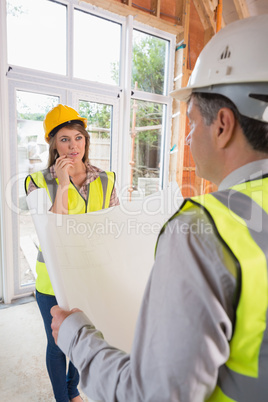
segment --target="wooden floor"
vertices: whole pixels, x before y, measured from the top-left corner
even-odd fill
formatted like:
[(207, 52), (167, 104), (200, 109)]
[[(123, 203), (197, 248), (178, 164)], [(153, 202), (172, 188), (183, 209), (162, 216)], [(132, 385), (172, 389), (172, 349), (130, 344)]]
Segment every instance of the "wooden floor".
[[(46, 342), (42, 319), (34, 297), (26, 299), (27, 303), (20, 301), (10, 305), (0, 305), (0, 401), (19, 402), (51, 402), (55, 401), (45, 365), (45, 354)], [(85, 402), (91, 401), (81, 392), (81, 395)]]

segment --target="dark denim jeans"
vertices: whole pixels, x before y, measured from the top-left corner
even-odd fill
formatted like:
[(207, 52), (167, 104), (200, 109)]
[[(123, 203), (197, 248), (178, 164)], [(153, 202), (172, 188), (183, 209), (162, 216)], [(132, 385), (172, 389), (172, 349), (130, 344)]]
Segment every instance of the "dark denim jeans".
[(52, 333), (51, 325), (52, 317), (50, 313), (50, 309), (57, 304), (56, 297), (40, 293), (36, 289), (36, 298), (44, 323), (47, 339), (46, 361), (47, 369), (52, 385), (55, 398), (57, 402), (69, 402), (69, 400), (79, 395), (79, 392), (77, 388), (79, 381), (79, 374), (77, 370), (71, 362), (69, 362), (68, 371), (66, 376), (66, 356), (55, 343)]

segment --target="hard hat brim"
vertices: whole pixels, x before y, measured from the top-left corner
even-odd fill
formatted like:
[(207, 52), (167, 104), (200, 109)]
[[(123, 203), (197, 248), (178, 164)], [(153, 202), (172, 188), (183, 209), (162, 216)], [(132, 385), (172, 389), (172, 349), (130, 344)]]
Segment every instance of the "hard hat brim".
[(73, 120), (70, 120), (63, 123), (57, 126), (49, 133), (45, 136), (45, 140), (48, 144), (50, 141), (50, 139), (54, 137), (60, 129), (64, 127), (69, 127), (67, 126), (73, 123), (77, 123), (84, 127), (86, 130), (87, 126), (87, 118), (82, 118), (81, 116), (81, 118)]

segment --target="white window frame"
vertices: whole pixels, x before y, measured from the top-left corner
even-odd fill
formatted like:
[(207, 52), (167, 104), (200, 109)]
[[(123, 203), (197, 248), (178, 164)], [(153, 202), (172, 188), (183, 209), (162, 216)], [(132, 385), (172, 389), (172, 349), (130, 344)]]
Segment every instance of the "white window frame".
[[(160, 181), (161, 187), (167, 187), (169, 175), (169, 152), (171, 140), (172, 108), (172, 99), (168, 96), (136, 91), (131, 96), (132, 37), (133, 29), (137, 29), (146, 33), (168, 40), (170, 44), (170, 48), (168, 64), (168, 71), (167, 94), (173, 89), (173, 70), (175, 55), (176, 36), (137, 22), (133, 16), (123, 17), (101, 9), (87, 3), (81, 3), (77, 0), (58, 0), (58, 2), (66, 5), (68, 10), (68, 22), (67, 75), (63, 76), (15, 66), (9, 71), (7, 59), (6, 6), (5, 1), (0, 1), (0, 38), (1, 51), (0, 64), (0, 128), (2, 133), (14, 133), (15, 118), (14, 111), (15, 103), (14, 96), (16, 89), (27, 90), (39, 93), (47, 93), (61, 97), (61, 102), (75, 107), (80, 94), (86, 95), (88, 100), (98, 99), (102, 103), (113, 104), (113, 135), (112, 169), (116, 172), (118, 189), (123, 189), (128, 187), (129, 147), (130, 109), (131, 99), (160, 103), (166, 106), (166, 120), (162, 122), (163, 131), (162, 135), (163, 143), (161, 147), (161, 164)], [(122, 56), (120, 68), (120, 82), (118, 86), (106, 85), (77, 79), (72, 77), (72, 41), (73, 13), (74, 7), (98, 16), (122, 24), (121, 52)], [(32, 292), (32, 287), (14, 291), (13, 257), (14, 237), (14, 225), (12, 226), (12, 213), (7, 204), (7, 198), (11, 196), (5, 192), (15, 164), (17, 167), (17, 147), (14, 153), (14, 137), (10, 143), (8, 136), (1, 135), (1, 179), (0, 184), (2, 208), (0, 217), (1, 231), (1, 254), (3, 290), (2, 295), (5, 303), (10, 303), (12, 299), (26, 295)], [(10, 167), (13, 159), (13, 168)]]
[[(19, 173), (18, 164), (18, 156), (17, 149), (18, 151), (17, 136), (17, 122), (14, 116), (14, 111), (16, 114), (16, 95), (17, 91), (22, 91), (59, 97), (59, 103), (66, 103), (67, 91), (63, 89), (25, 82), (13, 80), (11, 80), (8, 87), (9, 97), (9, 105), (11, 113), (9, 115), (10, 150), (14, 150), (10, 164), (11, 179), (10, 183), (7, 187), (7, 197), (10, 197), (9, 205), (11, 205), (12, 213), (12, 234), (13, 244), (19, 246), (20, 242), (20, 232), (18, 216), (19, 212), (16, 205), (14, 204), (13, 200), (18, 200), (19, 196), (18, 181), (16, 177)], [(21, 286), (20, 281), (19, 247), (13, 247), (14, 280), (14, 296), (16, 297), (30, 293), (34, 291), (36, 285), (27, 284)]]
[(119, 160), (118, 151), (119, 146), (118, 141), (118, 137), (117, 133), (119, 132), (119, 105), (120, 101), (119, 98), (112, 97), (107, 95), (105, 96), (94, 93), (89, 93), (84, 91), (82, 92), (75, 92), (75, 90), (72, 94), (73, 96), (73, 100), (72, 104), (76, 110), (79, 110), (79, 101), (81, 100), (85, 101), (98, 103), (102, 104), (106, 104), (112, 106), (111, 127), (110, 164), (110, 170), (117, 172), (118, 170), (118, 158)]
[(8, 84), (6, 76), (8, 70), (7, 59), (7, 45), (6, 22), (6, 1), (0, 1), (0, 47), (1, 51), (0, 64), (0, 131), (2, 134), (0, 137), (0, 150), (1, 154), (0, 161), (0, 180), (1, 186), (0, 190), (1, 206), (0, 210), (1, 216), (0, 220), (1, 228), (1, 260), (0, 271), (2, 282), (1, 297), (5, 303), (10, 303), (14, 296), (13, 287), (14, 280), (13, 273), (13, 254), (12, 231), (12, 218), (11, 211), (7, 204), (5, 190), (10, 177), (10, 153), (8, 133), (9, 133), (8, 118), (9, 114), (8, 101)]
[[(126, 93), (133, 93), (127, 100), (124, 105), (126, 110), (129, 110), (123, 115), (127, 116), (122, 124), (124, 125), (125, 132), (129, 132), (130, 128), (130, 101), (133, 99), (155, 103), (160, 103), (166, 106), (166, 112), (163, 116), (162, 129), (162, 135), (163, 143), (161, 144), (160, 173), (159, 187), (162, 189), (168, 185), (169, 175), (169, 152), (171, 141), (172, 102), (171, 96), (168, 96), (173, 87), (173, 69), (175, 57), (175, 36), (170, 34), (148, 26), (141, 23), (136, 22), (133, 16), (129, 16), (127, 24), (128, 40), (126, 44), (127, 64), (126, 80), (125, 89)], [(137, 90), (134, 91), (131, 87), (131, 69), (132, 61), (131, 57), (132, 53), (133, 29), (136, 29), (148, 34), (164, 39), (170, 42), (170, 49), (167, 62), (167, 76), (166, 91), (167, 95), (160, 95)], [(126, 189), (128, 185), (129, 169), (124, 168), (123, 171), (124, 173), (123, 180), (124, 189)], [(123, 167), (129, 165), (128, 160), (128, 151), (126, 145), (123, 143), (123, 154), (125, 157), (123, 163)], [(126, 197), (127, 193), (123, 193), (124, 197)], [(166, 125), (166, 121), (171, 123)]]

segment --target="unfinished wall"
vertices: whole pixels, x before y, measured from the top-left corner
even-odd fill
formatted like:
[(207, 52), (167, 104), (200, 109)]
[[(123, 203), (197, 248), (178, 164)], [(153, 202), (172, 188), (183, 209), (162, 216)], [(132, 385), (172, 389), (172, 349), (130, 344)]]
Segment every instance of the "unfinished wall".
[[(192, 71), (195, 65), (197, 59), (200, 53), (204, 46), (204, 29), (199, 17), (192, 0), (190, 4), (189, 29), (188, 45), (187, 70)], [(184, 197), (189, 197), (198, 194), (202, 191), (202, 186), (201, 179), (195, 175), (195, 167), (193, 159), (188, 145), (184, 145), (184, 153), (182, 183), (182, 193)], [(189, 129), (188, 120), (186, 116), (185, 139), (189, 133)]]

